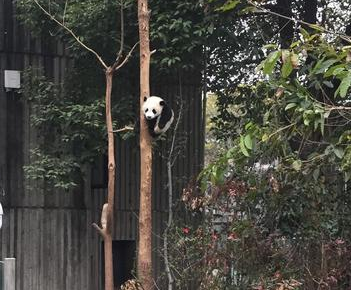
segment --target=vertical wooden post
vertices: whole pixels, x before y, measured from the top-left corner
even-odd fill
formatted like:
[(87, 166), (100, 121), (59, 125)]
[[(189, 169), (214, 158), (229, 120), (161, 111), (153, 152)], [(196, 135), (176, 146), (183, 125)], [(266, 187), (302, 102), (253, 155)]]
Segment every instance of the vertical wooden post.
[(140, 156), (141, 160), (140, 177), (140, 200), (139, 223), (138, 265), (138, 277), (140, 280), (144, 289), (147, 290), (153, 289), (152, 266), (152, 238), (151, 234), (152, 230), (152, 198), (151, 194), (152, 168), (152, 140), (150, 136), (144, 119), (144, 115), (141, 109), (144, 101), (144, 97), (150, 97), (150, 91), (149, 79), (150, 69), (150, 58), (149, 35), (149, 23), (150, 13), (148, 9), (148, 0), (138, 0), (139, 40), (140, 38)]
[(5, 258), (4, 263), (4, 290), (15, 290), (15, 283), (16, 279), (15, 274), (15, 258)]

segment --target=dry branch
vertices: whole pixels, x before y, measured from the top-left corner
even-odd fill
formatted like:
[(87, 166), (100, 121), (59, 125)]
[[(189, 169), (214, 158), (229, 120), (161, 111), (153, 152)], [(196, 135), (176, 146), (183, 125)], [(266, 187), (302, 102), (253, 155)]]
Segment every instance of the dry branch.
[(248, 0), (248, 3), (260, 11), (269, 14), (288, 20), (305, 25), (314, 29), (318, 28), (320, 30), (325, 33), (335, 35), (339, 37), (345, 41), (349, 43), (351, 43), (351, 37), (343, 33), (333, 31), (329, 30), (324, 27), (320, 26), (318, 26), (315, 24), (300, 20), (272, 11), (254, 3), (254, 2)]
[(168, 185), (167, 183), (168, 191), (168, 219), (165, 231), (164, 230), (163, 247), (163, 251), (165, 266), (165, 270), (167, 275), (168, 281), (168, 290), (172, 290), (173, 288), (174, 278), (171, 270), (170, 265), (168, 254), (168, 232), (172, 225), (173, 221), (173, 189), (172, 176), (173, 178), (172, 171), (172, 164), (174, 163), (174, 159), (172, 162), (176, 138), (177, 130), (179, 126), (183, 108), (183, 103), (181, 103), (178, 116), (175, 127), (173, 133), (171, 146), (167, 160), (167, 171)]

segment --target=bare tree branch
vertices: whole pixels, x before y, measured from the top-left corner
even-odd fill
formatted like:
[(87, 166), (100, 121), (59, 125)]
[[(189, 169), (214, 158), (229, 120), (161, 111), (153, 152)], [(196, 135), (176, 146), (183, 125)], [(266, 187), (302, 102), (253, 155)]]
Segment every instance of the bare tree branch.
[(249, 5), (250, 4), (260, 11), (266, 13), (282, 18), (293, 21), (297, 23), (303, 24), (315, 29), (318, 27), (322, 32), (331, 34), (335, 35), (339, 37), (345, 41), (349, 43), (351, 43), (351, 38), (347, 35), (343, 33), (332, 31), (325, 28), (321, 26), (318, 26), (316, 24), (310, 23), (280, 14), (271, 10), (265, 8), (256, 4), (249, 0), (248, 1)]
[(130, 126), (127, 126), (123, 127), (123, 128), (112, 131), (113, 133), (126, 131), (130, 131), (134, 130), (134, 128)]
[(124, 59), (121, 64), (117, 65), (114, 69), (116, 72), (119, 69), (127, 62), (131, 55), (134, 50), (139, 43), (138, 41), (131, 49), (127, 55)]
[(122, 57), (123, 53), (124, 45), (124, 4), (123, 0), (121, 0), (120, 17), (121, 23), (120, 21), (121, 29), (121, 35), (120, 48), (116, 58), (115, 63), (118, 63)]
[(165, 265), (165, 271), (167, 275), (168, 279), (168, 290), (173, 290), (174, 277), (171, 270), (168, 255), (168, 232), (173, 222), (173, 195), (172, 172), (172, 168), (174, 161), (172, 162), (173, 153), (174, 149), (177, 132), (182, 114), (183, 107), (183, 103), (181, 99), (181, 103), (175, 127), (174, 128), (171, 147), (169, 153), (167, 160), (167, 171), (168, 185), (167, 183), (168, 191), (168, 219), (165, 231), (164, 230), (163, 249), (163, 253)]
[(69, 0), (66, 0), (65, 3), (63, 15), (62, 20), (62, 24), (65, 25), (65, 18), (66, 12), (68, 1)]
[(106, 70), (108, 67), (98, 53), (83, 43), (75, 33), (69, 28), (65, 25), (59, 21), (50, 13), (36, 0), (34, 0), (34, 1), (39, 8), (51, 19), (60, 26), (64, 29), (69, 33), (70, 33), (75, 40), (83, 47), (87, 50), (95, 55), (98, 60)]

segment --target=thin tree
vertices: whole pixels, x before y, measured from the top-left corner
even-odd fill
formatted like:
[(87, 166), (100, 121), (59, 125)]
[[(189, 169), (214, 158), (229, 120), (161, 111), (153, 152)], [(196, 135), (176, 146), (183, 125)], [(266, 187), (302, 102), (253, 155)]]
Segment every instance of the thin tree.
[(148, 9), (148, 0), (138, 0), (138, 15), (139, 29), (140, 51), (140, 158), (141, 162), (140, 175), (140, 199), (139, 222), (138, 266), (137, 264), (138, 276), (144, 289), (147, 290), (153, 289), (152, 266), (152, 237), (151, 233), (152, 229), (152, 198), (151, 194), (152, 168), (152, 140), (149, 134), (142, 109), (144, 98), (150, 96), (150, 83), (149, 79), (150, 71), (150, 57), (149, 32), (149, 26), (150, 12)]
[(168, 204), (168, 218), (166, 226), (163, 237), (163, 252), (165, 267), (165, 271), (167, 275), (168, 283), (168, 290), (173, 290), (175, 281), (174, 276), (171, 269), (171, 264), (169, 258), (169, 232), (173, 223), (173, 185), (172, 178), (173, 180), (172, 168), (179, 154), (179, 152), (175, 154), (174, 152), (176, 144), (176, 137), (182, 114), (183, 108), (183, 104), (181, 82), (180, 85), (180, 105), (179, 112), (173, 133), (171, 145), (167, 159), (167, 174)]
[[(112, 65), (108, 66), (99, 54), (88, 46), (77, 36), (73, 30), (65, 25), (64, 20), (64, 14), (62, 18), (63, 22), (60, 21), (43, 7), (37, 0), (34, 0), (35, 4), (53, 21), (71, 35), (77, 42), (80, 45), (89, 52), (93, 53), (99, 62), (103, 67), (105, 71), (106, 90), (105, 95), (105, 101), (106, 121), (108, 140), (108, 192), (107, 203), (104, 204), (101, 215), (101, 227), (94, 223), (93, 225), (103, 238), (104, 244), (105, 279), (105, 290), (114, 290), (113, 267), (112, 242), (114, 219), (114, 207), (115, 185), (115, 156), (114, 135), (111, 110), (111, 98), (113, 79), (115, 72), (119, 70), (128, 60), (138, 43), (134, 45), (126, 56), (124, 56), (124, 28), (123, 1), (121, 1), (121, 34), (120, 47), (115, 60)], [(130, 128), (125, 128), (116, 131), (128, 130)]]

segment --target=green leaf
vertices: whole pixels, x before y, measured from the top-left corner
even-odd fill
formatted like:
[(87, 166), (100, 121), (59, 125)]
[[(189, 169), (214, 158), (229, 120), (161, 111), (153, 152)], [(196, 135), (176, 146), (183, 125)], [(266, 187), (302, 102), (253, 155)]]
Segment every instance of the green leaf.
[(335, 147), (333, 151), (336, 156), (340, 159), (342, 159), (344, 155), (344, 151), (343, 149), (339, 147)]
[(269, 43), (271, 44), (267, 44), (262, 47), (265, 49), (276, 49), (277, 48), (277, 44), (273, 43)]
[(265, 135), (264, 133), (261, 140), (263, 141), (261, 142), (265, 142), (269, 139), (269, 135), (265, 133)]
[(248, 157), (250, 156), (248, 151), (245, 146), (244, 142), (244, 138), (242, 135), (240, 138), (240, 148), (242, 153), (247, 157)]
[(252, 139), (250, 134), (248, 134), (244, 137), (244, 141), (245, 147), (251, 150), (253, 148)]
[(310, 27), (318, 31), (323, 32), (324, 30), (324, 28), (316, 24), (309, 24), (309, 28)]
[(264, 114), (263, 119), (263, 124), (266, 125), (269, 121), (270, 115), (270, 111), (268, 111)]
[(297, 104), (295, 103), (290, 103), (285, 107), (285, 111), (286, 111), (297, 106)]
[(302, 164), (301, 160), (295, 160), (292, 164), (292, 168), (296, 171), (300, 171), (302, 166)]
[(226, 11), (234, 9), (240, 2), (240, 0), (232, 0), (228, 1), (221, 7), (215, 10), (219, 11), (218, 10), (222, 11)]
[(344, 175), (346, 176), (344, 177), (345, 179), (346, 184), (350, 179), (351, 175), (351, 172), (345, 172)]
[(325, 126), (325, 119), (324, 114), (326, 113), (322, 112), (321, 114), (320, 123), (320, 127), (322, 136), (324, 136)]
[(333, 75), (336, 75), (341, 72), (344, 71), (345, 67), (345, 64), (339, 64), (331, 67), (325, 72), (324, 77), (329, 77)]
[(330, 59), (328, 60), (327, 60), (317, 64), (313, 70), (314, 73), (317, 74), (325, 73), (328, 68), (336, 62), (339, 60), (334, 59)]
[(351, 72), (348, 72), (348, 73), (342, 80), (340, 84), (340, 85), (335, 93), (335, 97), (339, 92), (339, 94), (341, 98), (345, 98), (348, 90), (351, 85)]
[(320, 173), (320, 169), (318, 168), (316, 168), (313, 172), (313, 177), (315, 181), (317, 181)]
[(284, 62), (282, 67), (281, 72), (283, 78), (287, 78), (291, 73), (293, 70), (293, 66), (291, 60), (290, 56), (289, 58), (288, 56), (285, 62)]
[(334, 86), (332, 82), (328, 81), (323, 81), (323, 84), (329, 88), (334, 88)]
[(274, 51), (270, 53), (267, 58), (264, 62), (263, 67), (263, 73), (268, 75), (272, 74), (274, 68), (277, 62), (281, 55), (281, 51)]
[(308, 39), (310, 36), (310, 35), (306, 29), (302, 28), (300, 28), (300, 31), (304, 39)]

